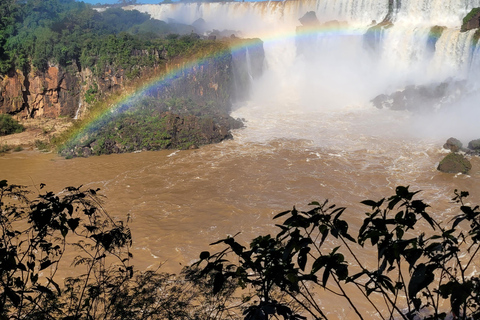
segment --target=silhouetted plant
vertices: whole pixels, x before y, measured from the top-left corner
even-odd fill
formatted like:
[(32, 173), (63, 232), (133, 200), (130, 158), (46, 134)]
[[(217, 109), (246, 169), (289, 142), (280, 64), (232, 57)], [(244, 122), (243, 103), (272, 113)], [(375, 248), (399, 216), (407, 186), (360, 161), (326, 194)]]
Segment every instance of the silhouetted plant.
[[(348, 223), (343, 219), (345, 208), (331, 205), (326, 201), (322, 203), (312, 202), (313, 209), (301, 212), (295, 208), (276, 215), (274, 219), (284, 218), (283, 223), (277, 225), (281, 230), (274, 236), (268, 235), (256, 237), (250, 244), (248, 249), (230, 236), (212, 244), (225, 244), (226, 248), (216, 253), (202, 252), (195, 266), (201, 268), (197, 276), (209, 279), (213, 293), (221, 293), (226, 283), (235, 281), (242, 290), (251, 290), (257, 301), (244, 310), (244, 319), (275, 319), (281, 316), (285, 319), (327, 319), (332, 306), (323, 304), (314, 295), (321, 287), (325, 292), (344, 299), (360, 319), (370, 319), (372, 311), (381, 319), (444, 319), (448, 316), (455, 319), (480, 319), (479, 296), (480, 280), (475, 271), (475, 260), (480, 249), (480, 226), (478, 206), (470, 207), (463, 202), (469, 193), (455, 191), (454, 201), (460, 205), (460, 213), (445, 223), (429, 215), (426, 210), (429, 206), (421, 200), (414, 200), (415, 192), (410, 192), (408, 187), (397, 187), (395, 195), (378, 201), (368, 200), (361, 202), (370, 208), (356, 237), (351, 236)], [(367, 246), (376, 251), (377, 259), (362, 259), (359, 254)], [(284, 293), (289, 299), (277, 300), (273, 294), (278, 291)], [(358, 307), (365, 301), (371, 305), (371, 311)], [(302, 308), (299, 312), (289, 305), (293, 301)], [(422, 225), (428, 227), (424, 233), (414, 229)], [(450, 309), (441, 305), (447, 298), (450, 303)], [(235, 262), (228, 260), (233, 255)]]
[[(130, 264), (131, 257), (130, 248), (132, 242), (130, 230), (122, 221), (115, 220), (103, 209), (98, 189), (85, 189), (81, 187), (69, 187), (57, 194), (43, 191), (45, 185), (40, 185), (37, 196), (32, 200), (31, 192), (23, 186), (9, 184), (3, 179), (0, 183), (0, 319), (41, 319), (84, 320), (102, 319), (109, 320), (124, 319), (135, 320), (158, 319), (195, 320), (238, 319), (232, 311), (230, 299), (233, 287), (226, 288), (222, 294), (213, 295), (205, 293), (206, 283), (200, 280), (194, 282), (187, 280), (195, 270), (189, 269), (179, 276), (153, 270), (142, 272), (135, 271)], [(59, 283), (57, 273), (59, 269), (65, 274), (69, 263), (64, 256), (69, 249), (75, 249), (77, 256), (73, 259), (74, 275)]]
[[(22, 186), (10, 185), (3, 179), (0, 184), (0, 314), (3, 318), (14, 319), (50, 319), (54, 318), (71, 319), (86, 319), (105, 310), (108, 305), (106, 298), (112, 289), (109, 284), (114, 282), (111, 277), (115, 277), (117, 281), (125, 281), (133, 276), (133, 268), (129, 266), (131, 238), (129, 229), (120, 221), (115, 221), (102, 209), (97, 190), (68, 187), (58, 195), (51, 192), (39, 193), (36, 199), (30, 201), (28, 197), (29, 192)], [(74, 260), (74, 266), (83, 265), (85, 273), (79, 277), (67, 280), (67, 288), (64, 292), (54, 278), (66, 249), (74, 245), (80, 253)], [(67, 241), (67, 235), (76, 240), (72, 243)], [(112, 259), (108, 264), (106, 259)]]

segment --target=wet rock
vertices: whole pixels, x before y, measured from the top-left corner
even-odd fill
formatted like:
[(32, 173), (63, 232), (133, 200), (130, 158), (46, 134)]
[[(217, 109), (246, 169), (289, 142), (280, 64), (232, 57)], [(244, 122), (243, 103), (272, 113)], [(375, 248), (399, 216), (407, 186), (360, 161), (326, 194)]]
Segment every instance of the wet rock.
[(319, 24), (319, 21), (317, 17), (316, 18), (316, 13), (313, 11), (308, 11), (303, 17), (299, 18), (300, 23), (304, 26), (314, 26)]
[(403, 90), (399, 90), (390, 94), (380, 94), (370, 101), (378, 108), (387, 108), (393, 110), (403, 110), (428, 112), (437, 110), (445, 106), (450, 105), (464, 96), (466, 90), (465, 81), (451, 81), (427, 85), (423, 85), (413, 86), (415, 85), (406, 86)]
[(449, 138), (443, 146), (443, 148), (447, 149), (453, 152), (457, 152), (461, 150), (463, 145), (462, 142), (455, 138), (451, 137), (452, 138)]
[(449, 153), (439, 164), (436, 170), (446, 173), (460, 173), (467, 174), (472, 167), (472, 166), (469, 160), (465, 158), (462, 154), (454, 153)]
[(463, 22), (461, 28), (461, 32), (465, 32), (470, 30), (475, 29), (480, 27), (480, 8), (474, 8), (464, 17)]
[(476, 153), (480, 152), (480, 139), (475, 139), (477, 140), (473, 140), (468, 143), (468, 148), (476, 152)]

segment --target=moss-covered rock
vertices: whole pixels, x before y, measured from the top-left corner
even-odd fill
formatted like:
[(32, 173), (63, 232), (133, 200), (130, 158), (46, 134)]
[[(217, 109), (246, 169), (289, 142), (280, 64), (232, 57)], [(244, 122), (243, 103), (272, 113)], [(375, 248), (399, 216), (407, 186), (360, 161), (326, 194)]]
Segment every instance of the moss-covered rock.
[(427, 46), (433, 53), (435, 50), (435, 46), (437, 42), (440, 38), (446, 28), (446, 27), (437, 25), (430, 28), (428, 39), (427, 42)]
[(117, 114), (109, 118), (100, 121), (81, 134), (74, 140), (67, 143), (60, 152), (64, 157), (86, 157), (93, 155), (132, 152), (142, 150), (185, 149), (195, 148), (201, 145), (216, 143), (232, 138), (230, 130), (243, 126), (241, 122), (230, 117), (227, 112), (214, 104), (200, 104), (190, 99), (173, 98), (165, 101), (147, 97), (137, 103), (136, 107)]
[(473, 140), (468, 143), (468, 148), (474, 151), (479, 152), (480, 150), (480, 139), (475, 139), (477, 140)]
[(461, 32), (465, 32), (469, 30), (475, 29), (480, 27), (480, 8), (474, 8), (464, 17), (463, 22), (461, 28)]
[(450, 153), (438, 164), (437, 170), (447, 173), (461, 173), (465, 174), (468, 173), (472, 166), (468, 159), (466, 159), (463, 155), (456, 153)]

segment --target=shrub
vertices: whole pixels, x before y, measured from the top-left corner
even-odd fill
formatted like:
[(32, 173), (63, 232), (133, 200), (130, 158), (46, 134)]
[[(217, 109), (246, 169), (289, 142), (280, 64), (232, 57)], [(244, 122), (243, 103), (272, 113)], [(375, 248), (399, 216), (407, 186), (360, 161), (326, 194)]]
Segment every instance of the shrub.
[(37, 149), (41, 151), (48, 151), (49, 147), (49, 144), (46, 142), (38, 139), (34, 141), (34, 144)]
[(15, 133), (19, 133), (23, 131), (24, 127), (20, 124), (8, 114), (0, 114), (0, 136), (3, 136)]
[[(414, 200), (415, 192), (410, 192), (408, 187), (397, 187), (395, 195), (378, 201), (368, 200), (361, 202), (369, 208), (356, 237), (352, 236), (347, 221), (343, 220), (345, 209), (325, 202), (309, 204), (314, 207), (307, 211), (300, 211), (295, 208), (278, 214), (273, 219), (284, 219), (276, 236), (264, 235), (256, 238), (247, 246), (242, 246), (232, 236), (213, 243), (227, 246), (217, 253), (203, 252), (195, 266), (201, 268), (197, 276), (211, 280), (213, 293), (221, 292), (225, 282), (234, 280), (243, 291), (250, 289), (251, 300), (257, 302), (249, 305), (244, 312), (246, 319), (276, 319), (279, 315), (286, 319), (303, 319), (307, 316), (317, 319), (328, 319), (329, 314), (335, 313), (334, 305), (327, 305), (314, 298), (315, 287), (338, 298), (343, 298), (360, 319), (371, 319), (373, 314), (382, 319), (467, 319), (480, 319), (480, 277), (475, 270), (480, 249), (480, 211), (478, 206), (472, 207), (463, 202), (469, 193), (456, 191), (453, 201), (459, 204), (459, 213), (446, 223), (441, 222), (426, 212), (428, 205), (421, 200)], [(376, 258), (361, 258), (358, 251), (370, 246), (376, 252)], [(278, 290), (288, 298), (279, 301), (274, 295)], [(300, 311), (293, 310), (291, 302), (301, 305)], [(450, 308), (444, 307), (443, 301), (449, 302)], [(423, 232), (415, 231), (423, 224)], [(365, 303), (370, 304), (370, 310), (365, 309)]]
[[(230, 290), (221, 296), (204, 295), (205, 283), (200, 281), (192, 283), (173, 275), (152, 270), (144, 272), (136, 272), (130, 264), (132, 256), (130, 250), (132, 243), (131, 234), (127, 225), (111, 216), (102, 207), (102, 199), (99, 190), (69, 187), (57, 194), (44, 191), (45, 184), (40, 185), (37, 196), (31, 200), (29, 189), (0, 180), (0, 319), (26, 319), (35, 320), (74, 319), (79, 320), (86, 319), (121, 320), (170, 319), (183, 320), (198, 319), (207, 320), (222, 319)], [(65, 279), (61, 283), (57, 274), (60, 266), (80, 266), (79, 275)], [(69, 251), (77, 255), (70, 264), (66, 261)]]

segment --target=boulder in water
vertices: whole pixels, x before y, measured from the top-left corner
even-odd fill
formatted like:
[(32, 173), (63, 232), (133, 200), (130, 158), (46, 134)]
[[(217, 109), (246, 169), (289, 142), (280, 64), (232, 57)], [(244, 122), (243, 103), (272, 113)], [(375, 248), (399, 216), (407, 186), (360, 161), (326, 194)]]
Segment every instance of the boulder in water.
[(465, 158), (462, 154), (454, 153), (449, 153), (439, 164), (436, 170), (446, 173), (460, 173), (467, 174), (472, 167), (472, 166), (469, 160)]
[(473, 140), (468, 143), (468, 148), (476, 152), (476, 153), (480, 152), (480, 139), (475, 139), (477, 140)]
[(415, 112), (429, 112), (453, 105), (455, 101), (457, 101), (465, 95), (466, 90), (465, 81), (448, 81), (450, 82), (435, 83), (427, 85), (412, 85), (406, 86), (403, 90), (399, 90), (390, 94), (380, 94), (370, 101), (378, 108), (387, 108), (393, 110), (407, 110)]
[(462, 142), (455, 138), (451, 137), (452, 138), (449, 138), (443, 146), (443, 148), (447, 149), (453, 152), (457, 152), (461, 150), (462, 150), (463, 145)]

